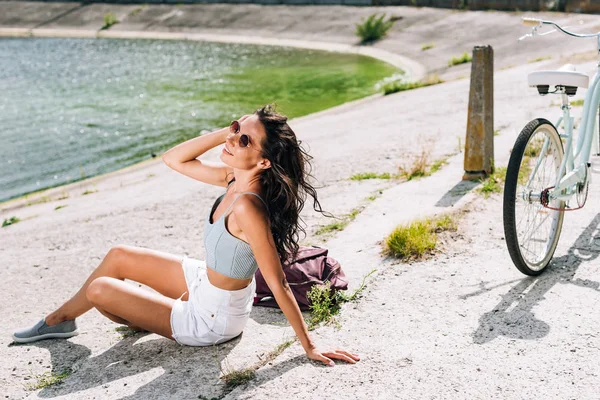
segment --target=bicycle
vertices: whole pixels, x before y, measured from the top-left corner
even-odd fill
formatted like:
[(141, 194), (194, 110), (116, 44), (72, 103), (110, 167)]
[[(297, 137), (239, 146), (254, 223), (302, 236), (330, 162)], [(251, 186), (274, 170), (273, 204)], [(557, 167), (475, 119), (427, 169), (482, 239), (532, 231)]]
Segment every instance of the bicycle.
[[(528, 85), (537, 87), (539, 95), (561, 94), (563, 114), (554, 125), (544, 118), (536, 118), (525, 126), (517, 138), (508, 163), (504, 188), (503, 209), (504, 234), (509, 253), (514, 264), (524, 274), (534, 276), (541, 274), (550, 263), (558, 244), (565, 212), (580, 209), (585, 205), (588, 195), (591, 168), (590, 157), (593, 145), (597, 154), (599, 136), (596, 130), (596, 115), (600, 100), (600, 64), (584, 100), (582, 117), (575, 149), (573, 145), (573, 118), (570, 112), (569, 97), (575, 95), (578, 88), (588, 88), (590, 76), (576, 71), (570, 64), (555, 71), (538, 71), (528, 74)], [(571, 32), (551, 21), (523, 17), (523, 24), (533, 27), (531, 33), (522, 36), (519, 40), (538, 35), (546, 35), (557, 30), (567, 35), (582, 38), (597, 37), (600, 54), (600, 34), (579, 34)], [(546, 25), (555, 26), (555, 30), (538, 34), (538, 29)], [(562, 123), (563, 133), (557, 133)]]

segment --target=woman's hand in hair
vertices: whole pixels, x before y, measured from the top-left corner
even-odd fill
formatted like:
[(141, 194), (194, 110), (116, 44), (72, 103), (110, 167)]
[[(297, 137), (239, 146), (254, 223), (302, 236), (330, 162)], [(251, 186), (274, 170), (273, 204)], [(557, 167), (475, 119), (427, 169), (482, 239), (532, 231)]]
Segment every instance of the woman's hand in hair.
[(335, 364), (333, 359), (338, 359), (353, 364), (360, 360), (359, 356), (343, 350), (339, 349), (329, 351), (325, 351), (315, 348), (307, 351), (306, 353), (309, 358), (316, 361), (322, 361), (325, 365), (333, 367)]

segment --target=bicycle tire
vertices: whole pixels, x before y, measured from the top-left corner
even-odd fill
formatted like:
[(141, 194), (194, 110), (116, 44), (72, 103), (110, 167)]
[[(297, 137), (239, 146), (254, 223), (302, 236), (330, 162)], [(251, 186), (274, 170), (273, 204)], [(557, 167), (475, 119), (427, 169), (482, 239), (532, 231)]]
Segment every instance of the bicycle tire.
[[(554, 125), (546, 119), (539, 118), (531, 121), (523, 129), (517, 138), (508, 163), (504, 189), (503, 206), (503, 218), (505, 238), (510, 257), (518, 270), (529, 276), (536, 276), (542, 273), (549, 264), (554, 254), (559, 240), (564, 218), (564, 211), (556, 211), (543, 208), (540, 201), (538, 206), (537, 201), (519, 199), (517, 191), (520, 183), (519, 176), (531, 175), (523, 164), (525, 153), (531, 143), (533, 147), (532, 138), (539, 133), (544, 133), (551, 141), (548, 147), (554, 146), (558, 159), (554, 155), (553, 160), (557, 173), (564, 154), (562, 141)], [(518, 203), (523, 207), (530, 207), (535, 213), (527, 216), (528, 219), (545, 218), (538, 215), (545, 213), (551, 216), (551, 224), (549, 233), (546, 238), (544, 233), (539, 233), (536, 229), (535, 234), (542, 236), (545, 241), (545, 248), (542, 244), (539, 261), (533, 261), (524, 256), (523, 248), (525, 240), (519, 238), (521, 228), (516, 216)], [(546, 154), (541, 154), (531, 163), (531, 147), (525, 162), (529, 165), (543, 157), (551, 157)], [(564, 201), (556, 201), (559, 209), (564, 207)], [(554, 185), (550, 177), (545, 184), (549, 187)], [(536, 170), (535, 178), (543, 173)], [(529, 237), (534, 236), (533, 230)], [(542, 159), (540, 163), (547, 161)]]

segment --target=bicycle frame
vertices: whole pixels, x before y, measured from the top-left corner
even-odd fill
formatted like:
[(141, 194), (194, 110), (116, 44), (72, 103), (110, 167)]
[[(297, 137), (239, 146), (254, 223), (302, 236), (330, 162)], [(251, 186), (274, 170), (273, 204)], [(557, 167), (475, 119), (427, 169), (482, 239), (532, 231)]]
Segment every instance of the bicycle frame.
[[(565, 154), (561, 162), (555, 185), (548, 193), (549, 200), (569, 200), (577, 191), (577, 183), (584, 183), (589, 177), (589, 164), (596, 124), (596, 117), (600, 103), (600, 62), (598, 62), (598, 69), (586, 94), (584, 100), (581, 124), (578, 132), (577, 147), (573, 152), (573, 118), (570, 114), (570, 107), (565, 89), (561, 89), (563, 115), (554, 126), (558, 129), (562, 122), (565, 133), (560, 135), (562, 139), (566, 139)], [(560, 31), (570, 36), (581, 37), (597, 37), (598, 50), (600, 54), (600, 34), (587, 35), (575, 34), (568, 31), (551, 21), (546, 21), (524, 18), (524, 23), (533, 26), (532, 33), (524, 36), (519, 40), (534, 35), (539, 27), (545, 24), (554, 26)], [(527, 190), (542, 161), (541, 156), (533, 169), (525, 186)], [(549, 144), (549, 139), (545, 138), (540, 154), (544, 154)], [(529, 198), (541, 196), (541, 193), (529, 194)]]

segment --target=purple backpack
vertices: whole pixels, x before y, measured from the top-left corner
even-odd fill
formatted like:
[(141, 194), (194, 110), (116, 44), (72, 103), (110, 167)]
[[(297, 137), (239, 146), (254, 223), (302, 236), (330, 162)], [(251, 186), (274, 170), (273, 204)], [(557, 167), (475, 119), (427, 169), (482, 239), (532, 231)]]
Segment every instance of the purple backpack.
[[(330, 281), (332, 291), (339, 290), (346, 290), (348, 287), (348, 282), (344, 273), (338, 261), (328, 256), (328, 250), (323, 248), (315, 247), (306, 247), (300, 246), (296, 259), (291, 263), (287, 263), (283, 265), (283, 270), (291, 290), (301, 310), (310, 310), (310, 303), (308, 297), (308, 293), (314, 285), (324, 285), (325, 281)], [(256, 288), (256, 295), (254, 299), (254, 305), (273, 307), (278, 307), (273, 295), (264, 279), (259, 269), (255, 272)]]

